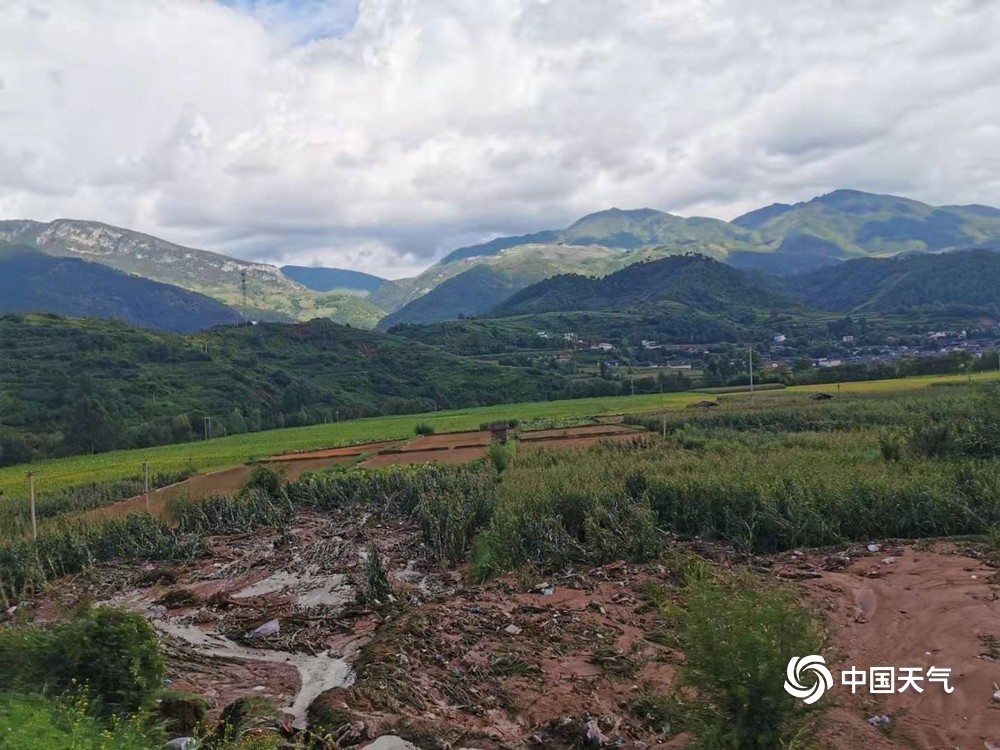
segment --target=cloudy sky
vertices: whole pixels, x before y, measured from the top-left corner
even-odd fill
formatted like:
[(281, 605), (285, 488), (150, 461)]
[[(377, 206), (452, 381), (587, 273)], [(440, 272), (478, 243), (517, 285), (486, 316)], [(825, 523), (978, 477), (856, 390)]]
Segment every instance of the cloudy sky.
[(611, 207), (645, 207), (725, 218), (773, 201), (799, 201), (841, 186), (896, 193), (935, 203), (1000, 203), (1000, 0), (277, 0), (0, 0), (0, 218), (89, 218), (138, 229), (183, 244), (271, 261), (351, 267), (392, 277), (409, 276), (452, 248), (500, 235), (564, 226), (585, 213)]

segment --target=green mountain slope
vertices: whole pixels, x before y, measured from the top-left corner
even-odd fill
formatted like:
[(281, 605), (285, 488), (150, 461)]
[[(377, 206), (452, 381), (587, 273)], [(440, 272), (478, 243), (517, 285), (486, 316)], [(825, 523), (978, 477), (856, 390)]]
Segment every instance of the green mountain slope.
[(378, 325), (378, 330), (388, 330), (397, 325), (425, 323), (480, 315), (489, 311), (525, 286), (521, 282), (485, 265), (471, 267), (472, 268), (443, 282), (424, 295), (414, 300), (382, 319)]
[(733, 224), (758, 233), (762, 245), (770, 249), (779, 249), (790, 241), (797, 242), (796, 253), (811, 252), (813, 245), (839, 249), (841, 258), (956, 249), (1000, 239), (1000, 211), (982, 206), (955, 206), (935, 207), (917, 201), (890, 195), (879, 195), (850, 190), (839, 190), (803, 203), (792, 205), (776, 204), (734, 219)]
[(351, 270), (316, 267), (308, 267), (287, 265), (280, 268), (281, 272), (288, 278), (314, 291), (325, 292), (337, 291), (354, 294), (366, 295), (376, 291), (388, 281), (378, 276)]
[(522, 290), (493, 310), (490, 317), (584, 310), (625, 312), (630, 310), (654, 307), (662, 303), (678, 303), (713, 314), (727, 314), (750, 309), (776, 310), (795, 306), (789, 297), (772, 289), (757, 276), (700, 255), (683, 255), (634, 264), (603, 278), (590, 278), (577, 275), (565, 275), (549, 279)]
[(571, 332), (587, 340), (629, 339), (635, 342), (649, 338), (664, 343), (708, 343), (746, 339), (756, 329), (775, 325), (792, 317), (807, 318), (811, 313), (808, 309), (755, 273), (737, 269), (701, 255), (684, 255), (637, 263), (602, 278), (565, 275), (549, 279), (522, 290), (494, 309), (487, 317), (504, 323), (560, 333)]
[(0, 241), (37, 248), (48, 255), (78, 258), (138, 276), (203, 294), (235, 307), (242, 307), (241, 274), (246, 273), (249, 315), (256, 318), (285, 320), (329, 317), (340, 322), (371, 327), (384, 313), (370, 303), (351, 295), (320, 295), (285, 277), (276, 266), (245, 261), (214, 253), (181, 246), (144, 234), (95, 222), (62, 219), (47, 223), (24, 221), (0, 221)]
[(213, 299), (176, 287), (125, 274), (100, 265), (71, 258), (56, 258), (40, 254), (32, 249), (0, 244), (0, 314), (13, 313), (49, 312), (67, 316), (114, 319), (139, 327), (168, 332), (187, 333), (223, 325), (231, 325), (240, 321), (240, 313)]
[(937, 311), (944, 315), (1000, 315), (1000, 252), (982, 249), (938, 254), (914, 255), (894, 258), (869, 258), (855, 260), (785, 279), (785, 288), (800, 299), (826, 310), (852, 312), (908, 313), (918, 311)]
[(471, 361), (404, 338), (341, 326), (323, 319), (294, 325), (272, 324), (221, 328), (189, 337), (141, 331), (115, 322), (64, 319), (53, 316), (10, 316), (0, 318), (0, 350), (5, 354), (0, 373), (0, 446), (5, 435), (27, 441), (36, 456), (87, 452), (189, 440), (201, 433), (203, 416), (212, 417), (214, 434), (305, 424), (362, 416), (546, 399), (565, 394), (565, 380), (556, 374)]
[(558, 274), (606, 275), (634, 263), (693, 252), (743, 268), (779, 274), (800, 273), (852, 258), (893, 255), (904, 252), (932, 252), (963, 248), (1000, 241), (1000, 210), (986, 206), (931, 206), (909, 199), (843, 189), (799, 204), (776, 204), (753, 211), (730, 222), (707, 218), (685, 218), (650, 209), (627, 210), (613, 209), (588, 215), (566, 228), (498, 239), (454, 251), (418, 277), (391, 282), (374, 294), (371, 301), (392, 312), (477, 265), (486, 265), (525, 286)]
[(693, 252), (720, 259), (737, 250), (754, 249), (755, 233), (719, 220), (706, 218), (684, 218), (650, 209), (624, 210), (614, 208), (586, 216), (565, 229), (545, 231), (529, 235), (500, 238), (484, 244), (456, 250), (416, 278), (392, 282), (371, 297), (372, 301), (391, 312), (424, 295), (442, 283), (478, 265), (487, 265), (522, 287), (558, 274), (577, 273), (604, 275), (640, 261)]

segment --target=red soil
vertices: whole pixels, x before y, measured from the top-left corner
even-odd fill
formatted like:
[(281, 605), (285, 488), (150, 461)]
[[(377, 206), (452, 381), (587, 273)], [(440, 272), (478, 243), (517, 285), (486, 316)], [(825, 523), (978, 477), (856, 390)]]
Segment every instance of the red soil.
[(360, 465), (366, 468), (377, 468), (394, 465), (427, 463), (432, 462), (447, 464), (462, 464), (486, 457), (486, 446), (464, 448), (424, 450), (420, 451), (407, 451), (398, 453), (380, 454), (373, 456)]
[(1000, 662), (989, 644), (1000, 643), (1000, 595), (996, 570), (946, 544), (902, 548), (886, 546), (820, 578), (803, 583), (817, 611), (829, 617), (837, 659), (830, 667), (836, 676), (841, 669), (884, 666), (928, 668), (932, 666), (951, 668), (952, 693), (946, 694), (939, 685), (923, 683), (924, 693), (908, 692), (872, 696), (866, 690), (853, 697), (848, 688), (836, 685), (836, 696), (845, 706), (835, 711), (837, 748), (874, 747), (881, 734), (867, 725), (868, 716), (886, 714), (892, 719), (892, 737), (902, 746), (925, 749), (1000, 747), (1000, 703), (991, 697), (1000, 685)]
[(469, 432), (446, 433), (437, 435), (421, 436), (407, 443), (404, 450), (409, 451), (420, 451), (440, 447), (445, 447), (452, 449), (460, 447), (483, 446), (489, 446), (492, 434), (488, 431)]
[[(151, 492), (148, 497), (141, 495), (106, 507), (93, 510), (81, 515), (85, 519), (108, 518), (121, 518), (133, 514), (147, 512), (159, 517), (167, 516), (167, 506), (171, 499), (183, 497), (193, 500), (200, 500), (218, 494), (231, 494), (240, 489), (252, 471), (252, 466), (240, 466), (229, 469), (198, 475), (182, 482)], [(294, 460), (286, 459), (279, 462), (269, 462), (281, 471), (287, 481), (294, 481), (307, 471), (321, 470), (329, 467), (353, 462), (358, 454), (345, 452), (326, 457), (311, 457)]]
[(561, 438), (570, 438), (594, 435), (610, 435), (634, 432), (642, 432), (626, 426), (611, 424), (592, 425), (546, 430), (531, 431), (520, 433), (519, 438), (523, 442)]

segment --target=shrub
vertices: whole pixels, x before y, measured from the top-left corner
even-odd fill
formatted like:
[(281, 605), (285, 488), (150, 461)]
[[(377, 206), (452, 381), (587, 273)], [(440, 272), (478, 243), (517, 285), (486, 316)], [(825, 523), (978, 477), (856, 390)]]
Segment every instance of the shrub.
[(420, 422), (415, 425), (414, 431), (416, 435), (426, 436), (427, 435), (433, 435), (435, 432), (435, 427), (429, 423), (424, 422)]
[[(219, 724), (209, 741), (209, 747), (218, 750), (231, 747), (250, 747), (253, 745), (244, 745), (240, 742), (256, 731), (274, 726), (277, 722), (280, 713), (268, 699), (258, 696), (246, 696), (235, 701), (226, 707), (221, 714)], [(271, 747), (273, 743), (269, 741), (257, 747)], [(274, 742), (273, 747), (279, 746)]]
[(503, 429), (505, 428), (509, 430), (515, 429), (520, 424), (520, 420), (516, 419), (508, 419), (510, 420), (505, 420), (485, 422), (480, 423), (479, 428), (480, 431), (484, 431), (496, 429)]
[(948, 425), (924, 425), (913, 430), (908, 439), (908, 447), (915, 456), (926, 458), (940, 458), (949, 454), (954, 446)]
[(897, 462), (902, 460), (903, 454), (903, 447), (900, 442), (895, 436), (887, 434), (883, 434), (879, 436), (879, 445), (880, 453), (883, 459), (888, 462)]
[(498, 472), (502, 472), (509, 466), (515, 455), (516, 449), (516, 443), (510, 442), (503, 444), (496, 442), (492, 442), (488, 450), (488, 457)]
[(270, 466), (260, 465), (254, 467), (241, 488), (241, 494), (251, 493), (255, 491), (260, 491), (274, 498), (279, 498), (283, 496), (284, 480), (283, 472)]
[(79, 686), (86, 689), (111, 712), (136, 711), (160, 686), (163, 670), (156, 632), (142, 616), (116, 609), (103, 607), (77, 615), (73, 620), (45, 628), (26, 626), (0, 631), (0, 683), (38, 691), (49, 689), (61, 693)]
[(767, 590), (761, 588), (761, 581), (740, 576), (733, 584), (724, 586), (710, 580), (695, 581), (686, 590), (686, 608), (675, 614), (685, 660), (680, 670), (680, 683), (696, 692), (697, 704), (688, 717), (689, 727), (696, 737), (695, 747), (716, 750), (771, 750), (785, 746), (803, 731), (807, 715), (805, 705), (784, 691), (785, 668), (791, 657), (820, 653), (821, 644), (810, 617), (791, 591), (783, 589)]

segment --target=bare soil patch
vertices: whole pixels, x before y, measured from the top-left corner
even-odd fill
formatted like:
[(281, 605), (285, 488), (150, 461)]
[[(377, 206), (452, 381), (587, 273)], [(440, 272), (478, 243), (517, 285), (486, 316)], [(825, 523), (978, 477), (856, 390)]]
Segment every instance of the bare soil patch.
[(385, 449), (399, 446), (403, 441), (385, 441), (324, 450), (296, 453), (282, 454), (265, 459), (271, 463), (294, 462), (309, 460), (342, 457), (356, 457)]
[(600, 424), (553, 429), (521, 432), (518, 439), (523, 442), (591, 436), (600, 436), (642, 432), (634, 428), (619, 424)]
[(388, 466), (416, 464), (434, 462), (446, 464), (462, 464), (486, 457), (487, 446), (477, 447), (457, 448), (449, 449), (442, 447), (419, 451), (408, 450), (396, 453), (383, 453), (373, 456), (360, 465), (365, 468), (379, 468)]
[[(142, 495), (82, 514), (83, 519), (120, 518), (139, 513), (148, 513), (161, 518), (167, 518), (167, 508), (170, 500), (183, 497), (192, 500), (201, 500), (214, 495), (234, 493), (240, 489), (252, 472), (253, 466), (241, 466), (195, 476), (182, 482), (150, 492), (148, 496)], [(323, 470), (333, 466), (354, 463), (362, 453), (352, 452), (331, 452), (326, 456), (311, 456), (265, 463), (278, 469), (287, 481), (294, 481), (306, 472)]]
[[(90, 574), (56, 582), (29, 610), (38, 618), (49, 618), (85, 599), (116, 604), (145, 614), (162, 635), (172, 686), (205, 695), (215, 717), (227, 703), (246, 695), (268, 696), (300, 726), (307, 718), (336, 732), (341, 747), (362, 747), (385, 733), (403, 736), (422, 748), (475, 747), (484, 750), (582, 747), (585, 734), (598, 732), (606, 747), (685, 747), (688, 739), (661, 734), (635, 707), (640, 698), (671, 692), (683, 655), (671, 649), (658, 603), (675, 598), (681, 573), (660, 564), (615, 564), (566, 571), (545, 579), (511, 576), (483, 584), (473, 583), (467, 571), (444, 571), (425, 560), (420, 530), (411, 523), (370, 516), (364, 509), (340, 509), (324, 515), (302, 512), (288, 535), (272, 530), (210, 539), (213, 558), (168, 566), (100, 566)], [(746, 559), (727, 546), (696, 542), (681, 545), (721, 567), (746, 561), (773, 580), (800, 587), (828, 634), (831, 647), (825, 656), (836, 676), (842, 668), (880, 666), (951, 667), (954, 694), (935, 689), (875, 698), (836, 686), (824, 698), (829, 707), (819, 725), (819, 746), (836, 750), (908, 748), (989, 748), (1000, 743), (1000, 705), (992, 701), (993, 683), (1000, 683), (1000, 603), (997, 570), (965, 548), (950, 544), (882, 544), (876, 553), (860, 545), (837, 551), (812, 551)], [(369, 544), (378, 546), (395, 590), (396, 603), (375, 609), (356, 604), (354, 593), (362, 578)], [(884, 713), (892, 719), (887, 729), (873, 728), (867, 719)], [(258, 638), (253, 631), (273, 621), (279, 625)]]
[[(888, 715), (892, 722), (885, 732), (901, 746), (930, 749), (1000, 747), (1000, 703), (992, 699), (1000, 684), (1000, 652), (991, 651), (990, 644), (1000, 641), (1000, 579), (996, 570), (950, 543), (907, 545), (883, 544), (874, 554), (861, 547), (857, 557), (843, 553), (821, 559), (806, 558), (828, 569), (821, 577), (801, 583), (817, 610), (827, 618), (837, 658), (832, 667), (836, 675), (841, 669), (886, 666), (928, 668), (932, 666), (951, 668), (953, 693), (947, 695), (939, 685), (925, 685), (923, 694), (911, 689), (889, 695), (851, 695), (849, 688), (835, 688), (845, 707), (839, 713), (853, 716), (853, 722), (843, 721), (842, 732), (852, 725), (860, 727), (873, 715)], [(865, 731), (866, 740), (878, 736), (879, 731)]]
[(447, 433), (419, 437), (406, 443), (404, 451), (420, 451), (442, 447), (450, 449), (462, 447), (488, 447), (491, 441), (491, 433), (487, 431)]

